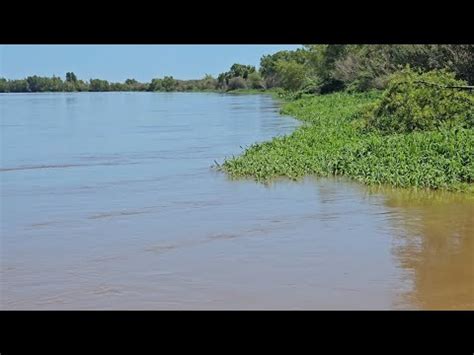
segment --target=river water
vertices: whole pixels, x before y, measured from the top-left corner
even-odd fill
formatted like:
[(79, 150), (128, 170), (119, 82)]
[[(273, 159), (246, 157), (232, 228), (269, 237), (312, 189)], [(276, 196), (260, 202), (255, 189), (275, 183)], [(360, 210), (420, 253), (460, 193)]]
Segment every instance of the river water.
[(1, 238), (0, 309), (474, 309), (474, 201), (462, 194), (414, 192), (367, 187), (347, 180), (308, 178), (300, 182), (280, 180), (266, 186), (249, 180), (233, 181), (211, 168), (212, 163), (240, 153), (249, 144), (292, 132), (300, 124), (292, 118), (279, 115), (277, 103), (266, 95), (229, 95), (194, 93), (74, 93), (70, 94), (0, 94), (1, 132)]

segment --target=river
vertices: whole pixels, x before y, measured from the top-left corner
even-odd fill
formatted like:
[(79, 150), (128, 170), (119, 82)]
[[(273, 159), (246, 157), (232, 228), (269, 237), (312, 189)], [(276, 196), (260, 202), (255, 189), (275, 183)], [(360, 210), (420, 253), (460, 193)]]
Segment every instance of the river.
[(0, 309), (474, 309), (474, 200), (462, 194), (417, 192), (384, 188), (371, 188), (343, 179), (308, 178), (298, 182), (281, 179), (267, 185), (248, 180), (233, 180), (211, 168), (214, 162), (240, 153), (252, 143), (291, 133), (299, 124), (294, 118), (279, 115), (278, 104), (267, 95), (229, 95), (209, 93), (47, 93), (43, 94), (0, 94), (1, 132), (1, 238)]

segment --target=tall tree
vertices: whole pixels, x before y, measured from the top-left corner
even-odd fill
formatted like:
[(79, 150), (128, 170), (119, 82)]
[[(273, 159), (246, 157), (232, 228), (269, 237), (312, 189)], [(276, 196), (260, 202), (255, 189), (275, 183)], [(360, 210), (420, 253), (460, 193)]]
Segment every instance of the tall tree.
[(75, 74), (72, 72), (67, 72), (66, 75), (66, 82), (72, 83), (76, 83), (77, 82), (77, 78)]

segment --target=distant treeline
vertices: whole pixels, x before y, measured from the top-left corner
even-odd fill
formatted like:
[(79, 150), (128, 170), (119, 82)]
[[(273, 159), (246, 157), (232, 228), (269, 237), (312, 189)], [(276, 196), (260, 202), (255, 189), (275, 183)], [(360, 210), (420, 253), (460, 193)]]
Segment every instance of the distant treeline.
[(117, 91), (145, 91), (149, 90), (149, 84), (141, 83), (134, 79), (128, 79), (123, 83), (108, 82), (107, 80), (95, 79), (90, 79), (89, 81), (79, 80), (73, 72), (67, 72), (64, 81), (62, 78), (55, 76), (52, 77), (30, 76), (24, 79), (14, 80), (8, 80), (4, 78), (0, 78), (0, 92), (76, 92), (89, 91), (94, 92)]
[(203, 79), (197, 80), (179, 80), (175, 79), (171, 76), (166, 76), (161, 79), (154, 79), (149, 83), (141, 83), (134, 79), (127, 79), (124, 83), (116, 82), (110, 82), (106, 80), (96, 79), (90, 79), (89, 81), (79, 80), (74, 73), (68, 71), (64, 80), (57, 76), (50, 77), (30, 76), (24, 79), (14, 80), (8, 80), (4, 78), (0, 78), (0, 92), (81, 92), (85, 91), (96, 92), (123, 91), (194, 91), (217, 90), (217, 80), (207, 74)]
[(65, 80), (56, 76), (50, 77), (30, 76), (24, 79), (14, 80), (0, 79), (0, 92), (61, 92), (90, 91), (94, 92), (115, 91), (227, 91), (239, 89), (263, 89), (280, 88), (288, 91), (318, 94), (344, 90), (349, 91), (362, 91), (385, 88), (390, 75), (408, 65), (412, 68), (421, 71), (427, 71), (435, 69), (446, 69), (454, 73), (456, 77), (474, 85), (474, 45), (333, 45), (306, 45), (294, 51), (281, 51), (261, 57), (259, 69), (251, 65), (237, 64), (232, 65), (229, 71), (219, 74), (217, 78), (209, 75), (197, 80), (179, 80), (169, 76), (153, 79), (148, 83), (141, 83), (134, 79), (128, 79), (122, 83), (98, 79), (79, 80), (73, 72), (66, 73)]

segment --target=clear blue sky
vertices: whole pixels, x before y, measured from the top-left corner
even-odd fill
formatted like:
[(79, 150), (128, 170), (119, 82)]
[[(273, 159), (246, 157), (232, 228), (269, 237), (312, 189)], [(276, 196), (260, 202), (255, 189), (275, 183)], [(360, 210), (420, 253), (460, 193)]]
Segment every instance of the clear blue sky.
[(111, 81), (123, 81), (128, 78), (134, 78), (140, 81), (149, 81), (153, 78), (171, 75), (179, 79), (198, 79), (207, 74), (217, 75), (222, 72), (227, 71), (233, 63), (250, 64), (258, 67), (261, 56), (285, 49), (295, 49), (302, 46), (296, 45), (0, 45), (0, 77), (15, 79), (23, 78), (30, 75), (50, 76), (55, 75), (64, 77), (66, 72), (72, 71), (81, 79), (99, 78)]

